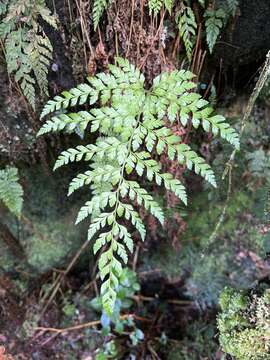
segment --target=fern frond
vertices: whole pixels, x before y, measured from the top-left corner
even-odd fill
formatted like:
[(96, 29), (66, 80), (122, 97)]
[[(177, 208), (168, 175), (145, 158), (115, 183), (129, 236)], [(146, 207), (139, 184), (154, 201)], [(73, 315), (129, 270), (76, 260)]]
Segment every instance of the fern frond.
[(239, 5), (239, 1), (237, 0), (228, 0), (226, 1), (227, 3), (227, 9), (228, 13), (232, 16), (235, 16), (236, 12), (237, 9)]
[(59, 95), (55, 96), (52, 100), (49, 100), (43, 109), (40, 117), (42, 118), (51, 113), (61, 109), (65, 109), (71, 106), (82, 105), (89, 101), (90, 105), (94, 104), (97, 100), (97, 96), (98, 96), (97, 92), (92, 87), (87, 84), (81, 84), (76, 87), (68, 91), (64, 91)]
[(19, 84), (25, 97), (33, 108), (35, 108), (35, 85), (38, 85), (42, 93), (48, 95), (48, 80), (47, 82), (48, 69), (52, 56), (53, 49), (49, 39), (45, 34), (41, 26), (38, 21), (40, 15), (46, 23), (56, 28), (56, 19), (47, 7), (44, 0), (35, 0), (31, 1), (25, 0), (10, 0), (4, 10), (6, 15), (1, 24), (0, 29), (0, 35), (4, 44), (8, 73), (14, 73), (15, 79)]
[(38, 136), (51, 132), (55, 132), (65, 130), (71, 132), (75, 131), (76, 128), (78, 128), (83, 132), (86, 128), (89, 122), (95, 118), (88, 112), (86, 111), (81, 111), (77, 113), (61, 114), (57, 116), (52, 117), (52, 119), (47, 121), (40, 129), (36, 136)]
[(7, 167), (0, 171), (0, 199), (9, 210), (18, 217), (20, 217), (23, 203), (23, 191), (22, 187), (19, 183), (18, 172), (17, 168), (11, 167)]
[(46, 4), (45, 0), (36, 0), (36, 4), (35, 4), (37, 11), (37, 12), (42, 18), (45, 22), (55, 29), (57, 29), (57, 20), (56, 18), (46, 6)]
[(135, 170), (139, 176), (143, 175), (144, 171), (146, 171), (146, 176), (149, 181), (155, 180), (156, 184), (161, 186), (163, 182), (166, 189), (172, 192), (186, 205), (187, 203), (187, 197), (186, 193), (185, 188), (182, 184), (178, 179), (174, 179), (172, 175), (168, 173), (161, 173), (160, 171), (161, 167), (159, 163), (152, 159), (149, 153), (145, 152), (141, 152), (136, 154), (132, 154), (127, 160), (127, 166), (128, 172), (130, 167), (135, 166)]
[(140, 187), (140, 185), (135, 181), (130, 181), (124, 180), (122, 183), (120, 190), (122, 198), (123, 196), (124, 198), (127, 194), (131, 200), (137, 200), (138, 205), (143, 205), (145, 208), (147, 210), (163, 224), (164, 222), (164, 214), (160, 206), (146, 190)]
[[(167, 115), (171, 122), (175, 121), (178, 116), (182, 125), (185, 127), (190, 119), (194, 128), (196, 129), (201, 125), (206, 132), (212, 131), (214, 135), (220, 134), (221, 137), (239, 149), (239, 137), (237, 133), (229, 124), (225, 122), (225, 118), (219, 115), (211, 116), (214, 110), (209, 105), (209, 103), (198, 94), (193, 92), (187, 92), (196, 86), (192, 81), (185, 81), (186, 79), (190, 80), (192, 77), (192, 73), (180, 71), (179, 72), (175, 71), (168, 75), (158, 77), (154, 80), (153, 93), (150, 104), (148, 104), (148, 108), (152, 105), (154, 113), (157, 113), (158, 117)], [(162, 105), (157, 97), (162, 96)], [(158, 110), (161, 106), (162, 111)], [(170, 80), (173, 76), (174, 80)]]
[(225, 19), (226, 19), (226, 14), (223, 9), (221, 9), (221, 8), (217, 10), (211, 9), (206, 10), (204, 14), (205, 20), (206, 32), (207, 42), (209, 49), (210, 53), (212, 53), (218, 37), (222, 28), (223, 28)]
[(130, 220), (132, 224), (136, 229), (140, 235), (142, 240), (144, 240), (145, 239), (146, 231), (145, 227), (137, 211), (135, 211), (131, 204), (123, 204), (122, 202), (121, 206), (124, 210), (124, 216), (126, 220)]
[(120, 176), (119, 169), (116, 168), (110, 165), (104, 165), (104, 167), (102, 168), (98, 168), (94, 170), (89, 170), (82, 174), (77, 175), (71, 182), (69, 187), (68, 196), (70, 195), (76, 190), (83, 186), (88, 185), (93, 181), (98, 182), (110, 182), (114, 185), (118, 183), (120, 180)]
[[(238, 148), (239, 140), (236, 131), (227, 124), (222, 116), (214, 115), (209, 103), (193, 90), (197, 86), (191, 81), (194, 76), (191, 72), (181, 70), (162, 74), (155, 78), (151, 90), (146, 90), (144, 86), (144, 75), (125, 59), (117, 58), (116, 65), (109, 65), (109, 73), (102, 73), (88, 79), (90, 85), (81, 85), (69, 91), (64, 92), (46, 105), (42, 117), (54, 111), (61, 111), (75, 105), (89, 102), (92, 106), (100, 98), (100, 103), (86, 111), (56, 115), (50, 119), (41, 127), (38, 135), (61, 130), (75, 131), (79, 126), (83, 131), (96, 132), (100, 135), (94, 144), (80, 145), (62, 152), (56, 162), (55, 169), (65, 164), (82, 160), (90, 162), (90, 169), (74, 178), (70, 183), (69, 195), (84, 185), (88, 186), (93, 196), (79, 211), (76, 224), (90, 216), (91, 221), (88, 233), (88, 240), (94, 239), (94, 253), (99, 253), (99, 266), (100, 276), (103, 282), (101, 289), (102, 299), (104, 308), (108, 313), (112, 313), (116, 295), (116, 288), (122, 272), (122, 264), (128, 261), (128, 251), (132, 252), (134, 246), (131, 233), (127, 230), (126, 223), (130, 222), (143, 240), (146, 235), (146, 229), (135, 206), (143, 206), (163, 224), (164, 216), (162, 209), (149, 192), (140, 186), (139, 182), (129, 179), (130, 174), (136, 174), (140, 177), (144, 176), (151, 184), (155, 183), (174, 193), (182, 202), (187, 203), (187, 196), (185, 188), (181, 181), (170, 174), (161, 172), (162, 167), (158, 157), (163, 154), (194, 171), (216, 187), (214, 172), (205, 161), (168, 128), (168, 118), (171, 123), (179, 120), (184, 128), (190, 123), (196, 129), (201, 125), (205, 131), (220, 136)], [(153, 158), (154, 150), (158, 158)]]
[(149, 0), (148, 3), (149, 8), (150, 12), (151, 13), (152, 13), (156, 16), (160, 11), (162, 7), (163, 3), (163, 0)]
[(216, 135), (220, 134), (221, 137), (230, 143), (237, 149), (239, 150), (240, 146), (240, 143), (238, 133), (233, 128), (229, 126), (229, 124), (225, 122), (225, 118), (223, 116), (219, 115), (214, 115), (216, 116), (210, 117), (207, 119), (203, 119), (203, 126), (206, 131), (208, 131), (209, 126), (209, 122), (211, 124), (211, 128), (214, 135)]
[(27, 73), (26, 72), (24, 73), (20, 71), (18, 72), (17, 72), (15, 76), (15, 80), (19, 83), (20, 83), (20, 86), (24, 95), (34, 110), (35, 108), (35, 90), (34, 86), (35, 82), (33, 78)]
[(88, 240), (91, 240), (94, 235), (101, 229), (105, 227), (107, 224), (107, 222), (109, 226), (109, 220), (108, 220), (112, 214), (113, 213), (102, 213), (92, 220), (92, 221), (88, 231)]
[(171, 14), (174, 3), (174, 0), (164, 0), (164, 5), (167, 10), (168, 10), (169, 14)]
[(170, 173), (163, 173), (165, 174), (160, 174), (160, 176), (164, 183), (165, 188), (170, 191), (174, 193), (186, 206), (187, 204), (187, 196), (185, 188), (179, 180), (174, 178), (173, 177)]
[(81, 207), (77, 216), (76, 223), (74, 224), (77, 224), (86, 219), (87, 217), (92, 216), (96, 216), (109, 205), (112, 206), (116, 201), (116, 193), (114, 192), (108, 191), (104, 191), (104, 192), (98, 195), (93, 196), (91, 200), (86, 202), (84, 206)]
[(188, 169), (192, 170), (194, 168), (195, 173), (202, 176), (207, 181), (212, 185), (215, 187), (217, 186), (214, 173), (210, 166), (210, 165), (207, 164), (203, 158), (198, 156), (196, 152), (191, 150), (191, 149), (188, 145), (184, 144), (181, 144), (176, 146), (177, 157), (180, 164), (185, 163), (186, 164)]
[(103, 14), (103, 13), (107, 8), (110, 3), (110, 0), (94, 0), (93, 9), (93, 17), (94, 29), (96, 30), (97, 27), (99, 23), (100, 19)]
[(132, 239), (131, 235), (123, 225), (118, 224), (119, 226), (119, 237), (123, 242), (126, 246), (130, 253), (133, 253), (134, 247), (134, 243)]
[(148, 5), (150, 12), (150, 14), (154, 13), (154, 16), (157, 16), (159, 13), (163, 5), (168, 11), (171, 14), (172, 9), (174, 1), (175, 0), (148, 0)]
[(48, 95), (48, 79), (47, 81), (48, 67), (52, 59), (52, 50), (53, 52), (52, 46), (47, 36), (42, 36), (34, 34), (30, 39), (30, 43), (27, 49), (27, 53), (29, 60), (30, 65), (34, 72), (39, 87), (44, 94)]
[(164, 127), (162, 122), (157, 120), (158, 121), (151, 122), (151, 126), (155, 128), (153, 129), (149, 128), (149, 124), (147, 120), (142, 123), (146, 130), (144, 137), (145, 144), (148, 151), (152, 151), (155, 144), (156, 144), (156, 150), (159, 155), (163, 153), (167, 153), (169, 159), (173, 160), (177, 159), (180, 164), (185, 164), (190, 171), (194, 168), (195, 173), (202, 176), (204, 178), (211, 184), (216, 187), (215, 175), (211, 167), (207, 164), (203, 158), (198, 156), (196, 152), (192, 151), (190, 147), (186, 144), (181, 143), (181, 139), (179, 136), (175, 136), (170, 128)]
[(191, 61), (192, 53), (195, 42), (195, 40), (197, 25), (194, 13), (191, 7), (187, 6), (183, 6), (181, 10), (179, 15), (176, 18), (176, 19), (178, 26), (180, 35), (183, 40), (185, 47), (188, 59)]
[(55, 163), (54, 170), (58, 168), (71, 162), (77, 162), (82, 160), (83, 159), (86, 161), (90, 161), (96, 152), (96, 146), (92, 144), (90, 144), (86, 146), (80, 145), (75, 148), (71, 148), (62, 152), (59, 156)]

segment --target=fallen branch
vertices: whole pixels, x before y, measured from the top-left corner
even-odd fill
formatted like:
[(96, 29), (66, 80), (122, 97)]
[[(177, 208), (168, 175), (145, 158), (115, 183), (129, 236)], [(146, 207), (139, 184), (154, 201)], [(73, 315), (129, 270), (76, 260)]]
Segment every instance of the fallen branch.
[[(64, 333), (70, 331), (78, 330), (86, 328), (93, 327), (97, 326), (101, 324), (101, 322), (100, 320), (97, 320), (89, 322), (81, 324), (80, 324), (65, 328), (61, 328), (43, 327), (36, 327), (35, 330), (36, 331), (50, 332), (54, 332), (58, 334)], [(137, 320), (147, 322), (151, 322), (151, 320), (146, 318), (141, 317), (134, 314), (126, 314), (120, 316), (120, 320), (124, 320), (129, 318), (133, 318)]]

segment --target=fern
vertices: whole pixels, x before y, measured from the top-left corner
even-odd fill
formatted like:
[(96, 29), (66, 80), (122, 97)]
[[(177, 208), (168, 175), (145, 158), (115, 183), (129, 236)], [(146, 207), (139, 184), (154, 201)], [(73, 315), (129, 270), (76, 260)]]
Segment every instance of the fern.
[(13, 167), (7, 167), (0, 171), (0, 199), (9, 210), (18, 217), (20, 217), (22, 208), (23, 200), (23, 190), (21, 186), (18, 182), (19, 178), (18, 177), (18, 170)]
[(235, 16), (236, 12), (237, 9), (239, 5), (239, 1), (237, 0), (227, 0), (226, 2), (227, 7), (227, 11), (231, 16)]
[(221, 8), (217, 10), (211, 9), (206, 10), (204, 14), (205, 20), (207, 42), (209, 49), (210, 53), (212, 53), (218, 37), (222, 28), (223, 28), (224, 24), (225, 24), (226, 14), (223, 9), (222, 10)]
[(44, 0), (35, 0), (31, 1), (27, 0), (11, 0), (0, 13), (3, 17), (0, 24), (0, 33), (5, 49), (8, 73), (15, 73), (15, 80), (19, 83), (23, 93), (33, 108), (35, 108), (35, 84), (37, 84), (42, 93), (48, 95), (48, 80), (47, 82), (48, 67), (52, 58), (52, 46), (48, 38), (39, 24), (37, 19), (40, 17), (52, 27), (56, 28), (56, 19), (51, 14)]
[(122, 270), (122, 264), (128, 261), (128, 253), (133, 251), (133, 238), (125, 225), (128, 220), (138, 232), (143, 240), (147, 231), (134, 205), (143, 206), (163, 224), (164, 214), (158, 202), (137, 181), (129, 179), (130, 173), (136, 173), (140, 177), (144, 176), (151, 184), (155, 183), (174, 193), (183, 203), (187, 204), (187, 196), (185, 188), (181, 181), (175, 178), (169, 173), (164, 173), (158, 160), (153, 159), (152, 153), (165, 154), (172, 160), (178, 160), (180, 164), (192, 169), (216, 187), (214, 174), (209, 165), (169, 129), (167, 118), (172, 123), (179, 120), (185, 128), (190, 122), (196, 130), (200, 125), (207, 132), (213, 131), (214, 136), (218, 134), (239, 149), (239, 139), (237, 133), (227, 124), (222, 116), (214, 115), (208, 103), (192, 90), (195, 86), (192, 73), (183, 70), (164, 73), (154, 79), (151, 90), (145, 90), (143, 74), (125, 59), (116, 58), (117, 65), (109, 65), (110, 74), (103, 73), (88, 79), (88, 84), (84, 84), (65, 92), (49, 101), (42, 112), (42, 116), (80, 104), (89, 103), (93, 105), (100, 98), (100, 104), (87, 110), (56, 115), (46, 121), (39, 131), (39, 135), (56, 131), (75, 131), (78, 126), (85, 131), (98, 132), (99, 136), (95, 144), (81, 145), (62, 152), (56, 162), (55, 168), (81, 160), (91, 162), (87, 171), (76, 176), (71, 182), (69, 189), (69, 195), (83, 186), (89, 186), (93, 198), (86, 202), (79, 212), (76, 224), (90, 216), (91, 222), (88, 233), (88, 239), (94, 238), (94, 252), (99, 254), (99, 271), (103, 283), (101, 289), (103, 305), (107, 312), (111, 314), (116, 297), (116, 290)]
[(101, 17), (103, 13), (107, 8), (110, 2), (110, 0), (94, 0), (93, 9), (93, 17), (94, 29), (96, 29), (99, 23)]
[(167, 11), (171, 14), (172, 9), (174, 2), (174, 0), (149, 0), (148, 3), (149, 8), (150, 12), (150, 14), (153, 13), (155, 17), (156, 16), (157, 16), (160, 11), (163, 5)]
[(163, 0), (149, 0), (148, 4), (150, 12), (150, 13), (154, 13), (152, 14), (157, 15), (159, 13), (161, 9), (163, 4)]
[(197, 25), (196, 21), (195, 16), (191, 7), (184, 5), (183, 5), (180, 12), (176, 17), (176, 21), (178, 25), (180, 35), (183, 40), (185, 47), (188, 59), (191, 61), (192, 53), (194, 45), (194, 40), (196, 33)]

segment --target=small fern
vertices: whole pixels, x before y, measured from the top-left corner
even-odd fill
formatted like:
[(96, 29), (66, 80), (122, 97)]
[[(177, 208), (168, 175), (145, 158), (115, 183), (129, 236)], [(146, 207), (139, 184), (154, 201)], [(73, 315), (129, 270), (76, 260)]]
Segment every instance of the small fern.
[(0, 199), (3, 203), (10, 211), (18, 217), (20, 217), (22, 208), (23, 200), (23, 190), (20, 184), (19, 185), (18, 170), (13, 167), (7, 167), (4, 169), (0, 170)]
[(48, 80), (47, 82), (48, 67), (52, 58), (52, 47), (49, 39), (38, 22), (39, 17), (56, 29), (56, 19), (51, 14), (44, 0), (35, 0), (31, 1), (27, 0), (10, 0), (6, 6), (1, 9), (0, 14), (3, 17), (0, 24), (0, 33), (5, 49), (6, 58), (8, 73), (15, 73), (15, 80), (19, 83), (23, 93), (33, 108), (35, 108), (35, 84), (37, 83), (42, 93), (48, 95)]
[(154, 16), (157, 16), (160, 11), (163, 5), (167, 11), (171, 14), (172, 9), (174, 2), (174, 0), (149, 0), (148, 3), (149, 8), (150, 12), (150, 14), (154, 13)]
[(111, 0), (94, 0), (93, 9), (93, 17), (94, 29), (96, 29), (99, 23), (100, 19), (103, 14), (103, 13), (107, 8), (110, 3)]
[(227, 0), (227, 10), (228, 14), (232, 15), (230, 16), (235, 16), (236, 12), (237, 9), (239, 5), (239, 1), (237, 0)]
[(134, 246), (132, 236), (125, 224), (129, 220), (144, 240), (146, 229), (134, 205), (143, 206), (163, 224), (164, 214), (159, 204), (137, 181), (128, 179), (131, 173), (135, 173), (140, 177), (144, 176), (149, 182), (164, 186), (167, 190), (172, 192), (186, 205), (187, 197), (185, 188), (179, 179), (175, 179), (170, 173), (164, 173), (160, 162), (152, 157), (152, 153), (167, 154), (169, 159), (175, 160), (191, 169), (215, 186), (216, 184), (214, 174), (209, 165), (176, 135), (172, 131), (168, 126), (167, 119), (172, 123), (179, 120), (184, 128), (190, 123), (196, 129), (201, 125), (206, 132), (212, 131), (214, 135), (218, 134), (239, 149), (239, 139), (235, 130), (228, 125), (222, 116), (214, 115), (208, 103), (198, 94), (192, 91), (196, 86), (192, 81), (193, 73), (183, 70), (164, 73), (156, 77), (150, 90), (145, 90), (143, 74), (125, 59), (116, 58), (117, 65), (109, 65), (110, 73), (101, 73), (94, 77), (88, 78), (88, 84), (84, 84), (65, 92), (49, 101), (42, 112), (42, 116), (79, 104), (97, 104), (88, 111), (61, 113), (46, 121), (37, 135), (60, 131), (75, 131), (79, 127), (82, 131), (99, 132), (100, 136), (95, 144), (81, 145), (62, 152), (55, 164), (55, 168), (74, 162), (83, 160), (91, 163), (87, 171), (75, 177), (71, 182), (68, 195), (85, 185), (91, 188), (92, 198), (80, 209), (76, 224), (90, 216), (91, 222), (88, 233), (88, 239), (94, 238), (94, 254), (100, 252), (99, 263), (100, 276), (103, 282), (101, 289), (103, 305), (107, 312), (111, 314), (116, 298), (116, 290), (122, 270), (122, 263), (126, 264), (128, 260), (127, 250), (132, 253)]
[(217, 40), (223, 27), (225, 23), (226, 18), (226, 14), (224, 10), (220, 8), (220, 9), (217, 10), (211, 9), (206, 10), (204, 14), (205, 20), (207, 42), (209, 49), (210, 53), (212, 53)]
[(176, 17), (176, 21), (178, 25), (180, 35), (184, 43), (188, 59), (191, 61), (192, 53), (195, 42), (194, 40), (195, 38), (196, 33), (197, 25), (194, 13), (191, 7), (188, 6), (183, 4), (183, 5), (180, 12)]

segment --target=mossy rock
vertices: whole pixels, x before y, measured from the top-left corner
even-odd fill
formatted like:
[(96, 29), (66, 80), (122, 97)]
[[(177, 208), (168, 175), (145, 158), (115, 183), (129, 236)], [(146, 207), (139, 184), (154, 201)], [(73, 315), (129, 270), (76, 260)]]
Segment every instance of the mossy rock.
[(225, 288), (221, 295), (220, 300), (221, 312), (218, 317), (218, 325), (220, 333), (220, 343), (224, 351), (235, 357), (236, 360), (270, 360), (270, 288), (263, 291), (259, 290), (258, 294), (253, 293), (249, 296), (243, 292), (239, 292), (229, 288)]
[(34, 230), (25, 237), (22, 242), (24, 244), (25, 250), (29, 265), (39, 273), (42, 273), (54, 267), (61, 267), (65, 266), (85, 240), (86, 230), (82, 232), (82, 227), (74, 227), (74, 220), (76, 217), (76, 212), (73, 208), (68, 215), (59, 217), (53, 221), (45, 222), (35, 220)]

